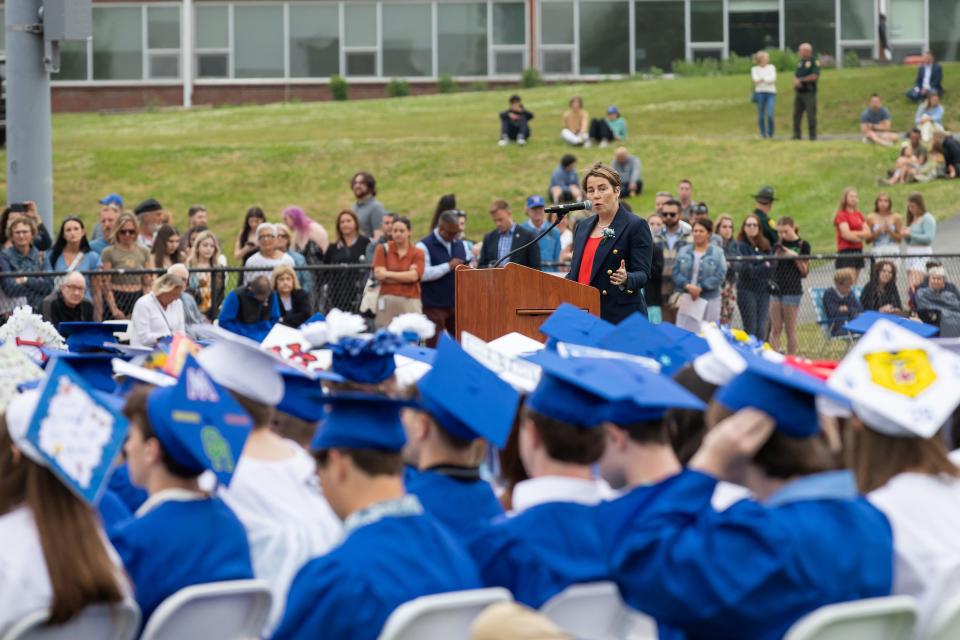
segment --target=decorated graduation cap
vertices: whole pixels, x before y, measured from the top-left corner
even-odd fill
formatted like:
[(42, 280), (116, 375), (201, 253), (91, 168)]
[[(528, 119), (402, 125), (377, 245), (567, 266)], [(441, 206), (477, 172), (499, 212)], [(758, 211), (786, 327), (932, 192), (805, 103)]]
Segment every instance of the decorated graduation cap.
[(829, 386), (850, 398), (854, 411), (869, 428), (890, 436), (928, 438), (934, 435), (947, 420), (960, 402), (960, 357), (904, 327), (882, 318), (863, 336), (843, 360), (828, 381)]
[(897, 325), (922, 337), (927, 338), (935, 336), (939, 333), (939, 327), (902, 317), (873, 311), (865, 311), (852, 320), (845, 323), (842, 328), (856, 334), (865, 334), (880, 319)]
[(121, 450), (127, 432), (127, 421), (119, 412), (103, 401), (93, 387), (64, 360), (57, 360), (52, 365), (44, 382), (35, 390), (26, 391), (15, 398), (8, 407), (6, 417), (9, 432), (17, 447), (33, 461), (49, 468), (64, 483), (88, 503), (96, 504), (107, 481), (112, 462)]
[(454, 436), (466, 440), (484, 438), (501, 448), (505, 445), (513, 423), (520, 397), (518, 392), (462, 349), (453, 339), (443, 334), (440, 340), (433, 368), (417, 383), (421, 407), (431, 415), (441, 427)]
[(337, 448), (346, 448), (369, 449), (393, 452), (399, 452), (406, 443), (406, 439), (400, 413), (403, 408), (412, 405), (412, 403), (379, 395), (363, 393), (338, 393), (327, 398), (329, 413), (322, 427), (318, 429), (311, 442), (311, 449), (316, 451)]
[(823, 398), (842, 406), (850, 406), (843, 395), (831, 389), (822, 381), (797, 368), (748, 354), (745, 358), (745, 369), (717, 391), (713, 399), (734, 411), (750, 407), (764, 412), (774, 419), (777, 429), (789, 436), (797, 438), (811, 437), (819, 431), (819, 422), (817, 412), (817, 398)]
[(547, 347), (553, 349), (558, 341), (588, 346), (598, 346), (601, 340), (615, 329), (614, 325), (571, 304), (563, 303), (541, 326), (539, 331), (548, 337)]
[(259, 344), (249, 339), (219, 328), (203, 327), (204, 335), (213, 339), (212, 343), (197, 354), (196, 360), (213, 379), (220, 386), (265, 405), (276, 406), (284, 396), (284, 384), (281, 375), (275, 370), (275, 366), (283, 361), (280, 357), (273, 353), (260, 348)]
[(147, 412), (151, 427), (167, 454), (182, 467), (198, 475), (206, 470), (212, 471), (220, 483), (229, 485), (247, 437), (253, 426), (253, 421), (230, 394), (213, 379), (192, 356), (188, 356), (175, 386), (155, 389), (147, 399)]
[(117, 342), (114, 333), (127, 331), (128, 324), (124, 322), (118, 323), (80, 322), (62, 322), (59, 327), (59, 331), (66, 339), (68, 349), (72, 352), (80, 353), (109, 351), (115, 353), (114, 348), (103, 345)]
[(678, 345), (676, 340), (664, 334), (657, 325), (651, 324), (646, 317), (639, 313), (634, 313), (617, 325), (613, 331), (606, 335), (595, 345), (599, 348), (649, 358), (659, 363), (663, 372), (670, 375), (694, 358)]
[(101, 353), (86, 352), (80, 353), (48, 351), (50, 358), (47, 363), (47, 370), (51, 368), (56, 361), (66, 361), (74, 371), (85, 379), (90, 386), (99, 391), (110, 394), (116, 390), (117, 384), (114, 379), (112, 361), (115, 357), (113, 354), (100, 352)]
[(326, 411), (325, 406), (327, 399), (320, 383), (324, 380), (339, 382), (344, 382), (343, 377), (333, 372), (319, 371), (309, 373), (281, 365), (277, 367), (284, 381), (284, 396), (277, 406), (278, 410), (308, 422), (316, 422), (324, 418)]
[(44, 373), (40, 366), (29, 357), (11, 341), (7, 341), (0, 344), (0, 413), (4, 410), (7, 405), (19, 392), (24, 384), (37, 383), (43, 378)]

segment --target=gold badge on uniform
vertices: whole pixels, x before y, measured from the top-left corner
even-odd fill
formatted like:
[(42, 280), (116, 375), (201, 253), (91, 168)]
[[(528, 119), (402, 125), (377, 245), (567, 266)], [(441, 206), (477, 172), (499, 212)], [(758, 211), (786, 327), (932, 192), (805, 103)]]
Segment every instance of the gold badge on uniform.
[(930, 386), (937, 379), (937, 375), (932, 366), (927, 353), (922, 349), (907, 349), (893, 352), (877, 352), (864, 355), (872, 380), (878, 386), (910, 398), (915, 398)]
[(809, 60), (805, 62), (804, 65), (805, 68), (809, 68), (811, 65), (812, 64)]

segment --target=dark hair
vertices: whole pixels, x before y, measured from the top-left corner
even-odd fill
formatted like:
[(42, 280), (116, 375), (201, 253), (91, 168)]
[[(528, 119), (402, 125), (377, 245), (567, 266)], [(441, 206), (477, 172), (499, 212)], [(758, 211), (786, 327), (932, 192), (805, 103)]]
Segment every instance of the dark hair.
[(183, 257), (180, 248), (179, 241), (177, 247), (172, 254), (166, 254), (166, 242), (172, 237), (180, 235), (178, 231), (173, 227), (169, 225), (162, 225), (157, 232), (155, 236), (151, 253), (154, 268), (166, 268), (164, 262), (168, 257), (174, 265), (183, 261)]
[[(742, 222), (740, 230), (737, 237), (738, 241), (747, 242), (747, 243), (763, 252), (769, 252), (771, 248), (769, 240), (766, 237), (761, 226), (762, 223), (759, 217), (751, 213), (746, 216)], [(751, 218), (757, 221), (758, 227), (758, 233), (755, 239), (752, 239), (747, 236), (745, 230), (745, 225)]]
[(692, 183), (690, 179), (688, 178), (684, 178), (680, 180), (678, 184), (685, 184), (683, 183), (690, 185), (692, 188)]
[(922, 133), (920, 129), (916, 127), (914, 127), (910, 129), (909, 133), (911, 134), (915, 133), (918, 135), (922, 135)]
[[(229, 391), (231, 395), (244, 410), (253, 420), (255, 429), (272, 423), (275, 410), (272, 406), (254, 400), (242, 394), (231, 391)], [(255, 284), (263, 279), (266, 282), (268, 291), (272, 291), (269, 279), (265, 276), (259, 276), (250, 284)]]
[[(159, 440), (148, 418), (147, 403), (150, 395), (156, 388), (150, 385), (142, 384), (135, 387), (133, 391), (128, 394), (123, 409), (123, 414), (133, 427), (139, 428), (144, 440), (154, 438)], [(197, 478), (200, 474), (187, 469), (172, 458), (161, 443), (161, 461), (166, 469), (172, 474), (180, 478), (189, 479)]]
[(441, 213), (457, 209), (456, 197), (455, 194), (447, 194), (440, 197), (437, 204), (434, 214), (431, 220), (430, 230), (431, 230), (437, 227), (439, 219)]
[(671, 433), (675, 427), (673, 418), (669, 413), (661, 419), (650, 420), (627, 424), (618, 424), (617, 426), (625, 431), (631, 441), (640, 444), (671, 444)]
[(455, 210), (448, 210), (440, 213), (434, 225), (434, 228), (438, 227), (442, 224), (457, 224), (459, 227), (459, 212)]
[(587, 428), (571, 425), (543, 415), (527, 407), (525, 417), (531, 420), (542, 440), (547, 453), (554, 460), (570, 464), (589, 465), (593, 464), (599, 460), (603, 454), (605, 447), (605, 435), (603, 427)]
[[(56, 271), (56, 262), (62, 254), (67, 244), (64, 235), (64, 229), (67, 222), (76, 222), (80, 225), (82, 230), (85, 230), (84, 222), (78, 217), (74, 216), (69, 216), (62, 221), (56, 240), (50, 251), (49, 258), (51, 267)], [(81, 237), (79, 247), (81, 252), (88, 253), (91, 249), (85, 233)]]
[[(705, 412), (700, 410), (686, 409), (675, 409), (670, 412), (673, 423), (671, 438), (671, 443), (677, 457), (683, 465), (689, 462), (700, 446), (706, 431)], [(709, 403), (717, 387), (702, 379), (696, 372), (692, 365), (687, 365), (674, 375), (674, 380), (705, 403)]]
[[(342, 448), (335, 448), (346, 456), (350, 458), (358, 469), (369, 476), (385, 475), (390, 476), (400, 476), (403, 472), (404, 464), (401, 452), (368, 449)], [(318, 466), (325, 467), (329, 458), (329, 449), (317, 451), (314, 455)]]
[(350, 182), (351, 186), (360, 178), (367, 188), (371, 196), (376, 196), (376, 180), (370, 173), (361, 171), (354, 174)]
[(525, 410), (521, 409), (517, 412), (505, 445), (498, 453), (498, 460), (500, 469), (499, 476), (504, 490), (499, 499), (505, 510), (512, 510), (512, 496), (514, 487), (521, 482), (530, 478), (519, 455), (519, 431)]
[(360, 228), (359, 220), (355, 212), (350, 209), (343, 209), (337, 214), (335, 226), (335, 231), (337, 239), (337, 244), (345, 246), (347, 245), (340, 228), (340, 222), (343, 216), (349, 216), (353, 218), (358, 236), (362, 234)]
[(706, 203), (702, 201), (698, 202), (699, 203), (694, 203), (691, 207), (691, 214), (696, 215), (705, 214), (709, 214), (709, 209)]
[(249, 221), (253, 218), (257, 218), (264, 221), (266, 220), (266, 216), (263, 210), (258, 206), (252, 206), (247, 211), (244, 218), (242, 231), (240, 232), (239, 241), (241, 247), (245, 246), (249, 239), (249, 235), (251, 231)]
[(713, 221), (709, 218), (698, 218), (693, 222), (692, 226), (701, 226), (709, 233), (713, 233)]
[(795, 231), (799, 234), (799, 228), (796, 224), (794, 219), (789, 216), (781, 216), (777, 221), (777, 226), (788, 226), (793, 227)]
[(918, 205), (920, 212), (916, 217), (911, 212), (909, 206), (907, 212), (907, 225), (912, 224), (916, 218), (922, 217), (927, 211), (927, 207), (923, 195), (919, 192), (912, 192), (907, 199), (908, 203), (912, 203)]
[(207, 211), (206, 207), (202, 205), (192, 205), (188, 210), (188, 218), (193, 218), (198, 212), (203, 211)]
[(505, 200), (501, 199), (497, 199), (492, 202), (490, 206), (489, 213), (492, 214), (500, 210), (505, 210), (510, 212), (510, 207), (509, 203)]
[(518, 94), (514, 94), (510, 96), (509, 101), (510, 104), (521, 102), (522, 102), (521, 98)]
[(561, 159), (561, 166), (565, 168), (569, 167), (577, 162), (577, 160), (575, 156), (571, 154), (565, 154)]
[(394, 220), (394, 225), (398, 222), (402, 223), (408, 230), (412, 230), (412, 224), (409, 218), (404, 216), (397, 215)]

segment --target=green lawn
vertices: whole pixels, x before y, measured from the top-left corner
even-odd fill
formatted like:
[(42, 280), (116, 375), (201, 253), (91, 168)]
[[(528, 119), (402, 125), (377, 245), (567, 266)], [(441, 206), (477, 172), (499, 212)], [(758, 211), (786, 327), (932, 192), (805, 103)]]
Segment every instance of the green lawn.
[[(790, 214), (799, 221), (801, 232), (820, 251), (833, 247), (831, 219), (841, 190), (848, 185), (860, 188), (864, 209), (872, 205), (877, 179), (893, 163), (895, 152), (849, 140), (790, 142), (791, 80), (782, 73), (777, 111), (778, 141), (756, 139), (755, 109), (748, 101), (750, 82), (742, 77), (610, 82), (587, 85), (546, 87), (522, 92), (526, 106), (536, 114), (531, 143), (525, 148), (498, 148), (496, 111), (503, 109), (512, 90), (370, 101), (288, 104), (118, 115), (72, 114), (55, 116), (55, 196), (58, 216), (76, 213), (91, 221), (97, 209), (96, 199), (109, 191), (120, 191), (131, 205), (148, 196), (158, 197), (183, 222), (189, 205), (200, 202), (209, 206), (214, 228), (226, 245), (233, 241), (246, 207), (257, 203), (273, 214), (295, 202), (327, 225), (352, 199), (346, 182), (355, 170), (365, 169), (379, 177), (380, 198), (389, 209), (412, 215), (421, 234), (440, 194), (452, 192), (471, 215), (467, 235), (478, 237), (490, 227), (484, 212), (492, 199), (504, 196), (520, 210), (526, 194), (544, 192), (549, 174), (567, 148), (559, 141), (559, 119), (570, 95), (581, 94), (590, 113), (600, 116), (609, 103), (616, 103), (630, 124), (630, 147), (643, 161), (646, 192), (632, 204), (641, 213), (652, 209), (652, 192), (672, 189), (683, 176), (693, 179), (696, 198), (707, 201), (714, 215), (728, 211), (738, 218), (752, 208), (751, 193), (764, 183), (774, 185), (779, 199), (775, 214)], [(859, 113), (874, 90), (886, 96), (897, 129), (906, 129), (915, 111), (902, 95), (916, 73), (912, 68), (865, 68), (825, 72), (820, 91), (820, 131), (824, 136), (856, 133)], [(931, 209), (941, 218), (959, 212), (957, 184), (939, 182), (922, 187)], [(946, 64), (948, 125), (960, 130), (960, 115), (949, 99), (960, 94), (960, 64)], [(595, 160), (609, 161), (613, 150), (575, 150), (582, 168)], [(912, 187), (893, 189), (899, 211)]]

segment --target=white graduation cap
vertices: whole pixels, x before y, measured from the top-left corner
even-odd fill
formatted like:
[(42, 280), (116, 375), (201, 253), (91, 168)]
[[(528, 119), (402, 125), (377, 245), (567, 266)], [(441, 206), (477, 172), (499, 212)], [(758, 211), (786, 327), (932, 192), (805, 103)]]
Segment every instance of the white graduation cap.
[(144, 383), (160, 387), (172, 386), (177, 383), (177, 379), (169, 375), (158, 369), (153, 369), (145, 367), (117, 358), (112, 358), (111, 364), (114, 375), (138, 381)]
[(708, 343), (710, 351), (697, 357), (692, 365), (695, 372), (700, 378), (709, 384), (716, 386), (723, 386), (746, 369), (747, 363), (745, 356), (739, 352), (726, 338), (720, 329), (710, 324), (704, 324), (702, 328), (702, 336)]
[(8, 340), (0, 345), (0, 413), (4, 410), (10, 402), (18, 393), (18, 386), (22, 383), (40, 379), (44, 376), (43, 370), (12, 341)]
[(286, 361), (274, 352), (262, 349), (260, 344), (243, 336), (212, 326), (202, 326), (202, 336), (213, 340), (212, 344), (203, 349), (196, 357), (198, 362), (214, 381), (225, 388), (262, 404), (276, 406), (284, 397), (284, 382), (276, 367), (278, 363), (287, 365)]
[(505, 355), (512, 357), (517, 358), (535, 353), (545, 348), (544, 344), (534, 339), (517, 332), (511, 332), (493, 340), (488, 343), (489, 347)]
[(541, 368), (533, 363), (516, 357), (494, 348), (487, 342), (465, 331), (461, 333), (460, 342), (464, 351), (516, 389), (524, 393), (530, 393), (536, 388), (541, 376)]
[(630, 354), (623, 352), (564, 342), (557, 342), (556, 347), (557, 354), (564, 358), (583, 358), (606, 359), (625, 360), (639, 365), (655, 373), (659, 373), (662, 367), (660, 363), (651, 358)]
[(854, 411), (869, 428), (889, 436), (929, 438), (937, 432), (960, 403), (960, 357), (904, 328), (886, 320), (878, 320), (859, 341), (829, 378), (828, 385), (851, 399)]

